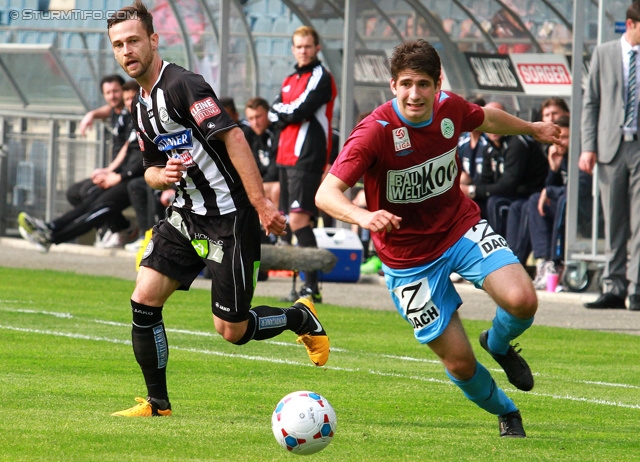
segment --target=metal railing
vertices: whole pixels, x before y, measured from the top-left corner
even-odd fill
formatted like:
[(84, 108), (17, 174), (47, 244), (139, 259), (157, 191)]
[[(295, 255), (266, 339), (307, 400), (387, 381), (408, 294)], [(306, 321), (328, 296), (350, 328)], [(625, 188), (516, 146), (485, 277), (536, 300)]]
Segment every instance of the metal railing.
[(50, 220), (69, 210), (71, 206), (66, 199), (66, 191), (74, 183), (88, 177), (95, 168), (105, 165), (109, 148), (109, 136), (105, 136), (106, 125), (99, 121), (82, 137), (79, 132), (80, 117), (51, 114), (0, 111), (0, 236), (17, 236), (17, 216), (22, 211), (46, 220)]

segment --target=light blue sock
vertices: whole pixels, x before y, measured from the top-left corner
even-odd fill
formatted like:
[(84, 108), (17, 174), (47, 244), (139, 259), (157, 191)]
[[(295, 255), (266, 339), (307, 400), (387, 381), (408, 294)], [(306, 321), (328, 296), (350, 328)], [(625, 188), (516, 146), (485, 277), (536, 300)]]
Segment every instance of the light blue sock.
[(476, 371), (471, 379), (464, 381), (455, 378), (445, 369), (447, 374), (453, 383), (461, 389), (466, 397), (481, 408), (492, 414), (500, 416), (517, 410), (517, 408), (511, 399), (497, 385), (487, 369), (480, 363), (476, 361)]
[(489, 330), (488, 343), (489, 350), (494, 353), (502, 355), (506, 354), (509, 348), (510, 342), (519, 336), (532, 325), (534, 318), (524, 320), (517, 318), (506, 311), (502, 307), (498, 306), (496, 310), (496, 314), (493, 320), (492, 328)]

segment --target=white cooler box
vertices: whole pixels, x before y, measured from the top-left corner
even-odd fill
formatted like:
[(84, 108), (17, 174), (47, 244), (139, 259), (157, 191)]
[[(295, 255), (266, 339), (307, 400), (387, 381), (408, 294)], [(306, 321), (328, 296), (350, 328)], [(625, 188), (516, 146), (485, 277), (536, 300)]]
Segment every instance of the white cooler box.
[(362, 262), (363, 254), (363, 248), (362, 243), (357, 234), (349, 229), (343, 228), (314, 228), (314, 233), (317, 241), (318, 247), (331, 251), (338, 259), (332, 271), (328, 273), (319, 272), (319, 281), (336, 282), (358, 282), (360, 275), (360, 266)]

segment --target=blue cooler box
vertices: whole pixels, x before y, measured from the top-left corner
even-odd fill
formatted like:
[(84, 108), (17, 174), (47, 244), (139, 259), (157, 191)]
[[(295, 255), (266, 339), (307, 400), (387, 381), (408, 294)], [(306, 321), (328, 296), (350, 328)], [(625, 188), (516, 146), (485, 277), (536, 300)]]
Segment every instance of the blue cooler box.
[(362, 243), (357, 234), (349, 229), (343, 228), (314, 228), (313, 230), (317, 241), (318, 247), (329, 250), (339, 259), (331, 272), (327, 273), (319, 272), (318, 276), (320, 281), (335, 282), (358, 282), (360, 275), (360, 265), (362, 264), (363, 252), (363, 248)]

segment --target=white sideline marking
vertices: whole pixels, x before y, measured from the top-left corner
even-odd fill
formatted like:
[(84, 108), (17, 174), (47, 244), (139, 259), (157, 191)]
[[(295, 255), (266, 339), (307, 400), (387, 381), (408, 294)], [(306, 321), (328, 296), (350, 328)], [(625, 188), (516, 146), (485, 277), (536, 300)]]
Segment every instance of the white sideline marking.
[[(0, 324), (0, 329), (29, 333), (39, 334), (78, 339), (96, 341), (102, 341), (119, 344), (131, 345), (131, 341), (104, 337), (97, 337), (81, 334), (69, 333), (54, 331), (9, 326)], [(310, 364), (281, 359), (258, 356), (218, 352), (218, 351), (175, 346), (169, 346), (170, 350), (177, 350), (212, 355), (233, 358), (238, 358), (250, 360), (255, 360), (283, 364), (314, 367)]]
[(403, 361), (419, 362), (423, 362), (433, 364), (441, 364), (441, 361), (437, 360), (433, 360), (424, 358), (415, 358), (406, 356), (386, 355), (383, 355), (385, 354), (379, 356), (391, 359), (397, 359)]
[[(309, 364), (283, 359), (249, 355), (225, 353), (211, 350), (190, 348), (175, 346), (170, 346), (170, 350), (177, 350), (223, 357), (236, 358), (305, 367), (316, 367)], [(101, 341), (118, 344), (131, 345), (131, 341), (104, 337), (96, 337), (87, 335), (45, 330), (25, 328), (4, 325), (0, 324), (0, 329), (70, 338), (95, 341)], [(584, 398), (567, 395), (562, 395), (530, 392), (526, 394), (542, 397), (618, 407), (632, 409), (640, 409), (640, 404), (627, 404), (619, 402), (590, 398)], [(412, 375), (411, 376), (395, 373), (388, 373), (369, 369), (371, 370), (365, 371), (370, 374), (388, 377), (393, 377), (402, 379), (415, 380), (448, 385), (453, 386), (452, 382), (445, 380), (428, 377), (424, 377)], [(325, 366), (326, 369), (336, 370), (348, 372), (362, 372), (362, 370), (357, 368), (348, 368)], [(606, 384), (602, 382), (589, 382), (593, 384)], [(624, 386), (626, 385), (612, 384), (616, 386)]]
[(309, 367), (317, 367), (310, 364), (297, 362), (291, 360), (258, 356), (239, 354), (233, 354), (220, 352), (212, 350), (190, 348), (188, 347), (170, 346), (169, 350), (177, 350), (190, 352), (211, 355), (232, 358), (239, 358), (249, 360), (253, 360), (281, 364)]
[[(75, 318), (72, 314), (68, 313), (52, 312), (39, 310), (21, 309), (14, 309), (3, 307), (1, 305), (5, 302), (15, 302), (11, 300), (0, 300), (0, 311), (2, 311), (31, 314), (40, 314), (49, 315), (60, 318)], [(212, 332), (195, 331), (179, 329), (165, 328), (167, 333), (179, 333), (189, 335), (200, 336), (218, 339), (223, 339), (219, 334)], [(91, 320), (87, 318), (87, 321), (105, 325), (108, 325), (120, 327), (130, 327), (132, 323), (123, 323), (119, 322), (95, 319)], [(290, 347), (292, 346), (297, 347), (299, 346), (290, 342), (284, 342), (272, 340), (264, 340), (263, 343), (281, 346)], [(330, 351), (337, 352), (345, 352), (346, 350), (339, 348), (332, 347)]]
[[(195, 331), (180, 329), (165, 328), (166, 332), (171, 333), (178, 333), (197, 336), (207, 337), (215, 339), (223, 339), (219, 334), (213, 332)], [(100, 320), (91, 320), (93, 322), (101, 324), (118, 326), (123, 327), (128, 327), (132, 324)], [(285, 342), (273, 340), (263, 340), (262, 343), (264, 343), (281, 346), (289, 347), (298, 345), (289, 342)], [(330, 351), (337, 352), (345, 352), (346, 350), (332, 347)]]
[(372, 370), (367, 371), (373, 375), (377, 375), (386, 377), (390, 377), (415, 380), (424, 381), (433, 383), (437, 383), (447, 385), (453, 385), (452, 381), (446, 380), (427, 377), (413, 376), (406, 376), (402, 374), (394, 373), (388, 373)]
[[(558, 399), (595, 404), (606, 405), (625, 408), (632, 409), (640, 409), (640, 404), (627, 404), (619, 402), (590, 398), (585, 398), (575, 397), (568, 395), (564, 395), (546, 394), (534, 392), (522, 392), (529, 395), (533, 395), (537, 396), (550, 398), (554, 399)], [(516, 392), (518, 390), (512, 389)]]
[(625, 384), (612, 383), (597, 381), (581, 381), (581, 382), (586, 384), (597, 385), (613, 387), (627, 388), (634, 389), (640, 389), (640, 386), (631, 385)]
[[(3, 303), (12, 302), (21, 302), (10, 300), (0, 300), (0, 310), (5, 311), (32, 314), (42, 314), (54, 316), (60, 318), (73, 318), (74, 316), (69, 313), (54, 312), (25, 309), (14, 309), (1, 306)], [(165, 328), (168, 333), (179, 333), (189, 335), (208, 337), (214, 339), (223, 339), (219, 334), (211, 332), (196, 331)], [(383, 357), (404, 361), (421, 362), (431, 364), (441, 364), (440, 360), (432, 360), (425, 358), (415, 358), (407, 356), (387, 355), (380, 355)], [(573, 383), (581, 383), (591, 385), (606, 386), (633, 389), (640, 389), (640, 386), (593, 381), (578, 380)], [(121, 327), (129, 327), (130, 323), (123, 323), (96, 319), (86, 321), (107, 325), (111, 325)], [(299, 347), (299, 345), (288, 342), (283, 342), (275, 340), (265, 340), (264, 343), (280, 346), (291, 347)], [(493, 373), (504, 373), (503, 369), (493, 368), (487, 368)], [(332, 352), (347, 352), (347, 350), (339, 348), (331, 347)], [(534, 372), (533, 376), (540, 376), (539, 372)]]
[(104, 337), (97, 337), (81, 334), (44, 330), (2, 325), (0, 323), (0, 329), (4, 329), (14, 331), (46, 335), (50, 335), (69, 338), (96, 341), (102, 341), (119, 344), (131, 345), (131, 340), (122, 340)]
[[(38, 310), (26, 309), (14, 309), (2, 308), (3, 311), (31, 314), (40, 314), (49, 315), (60, 318), (73, 318), (73, 315), (69, 313), (54, 312)], [(0, 301), (0, 303), (7, 302), (5, 301)]]

